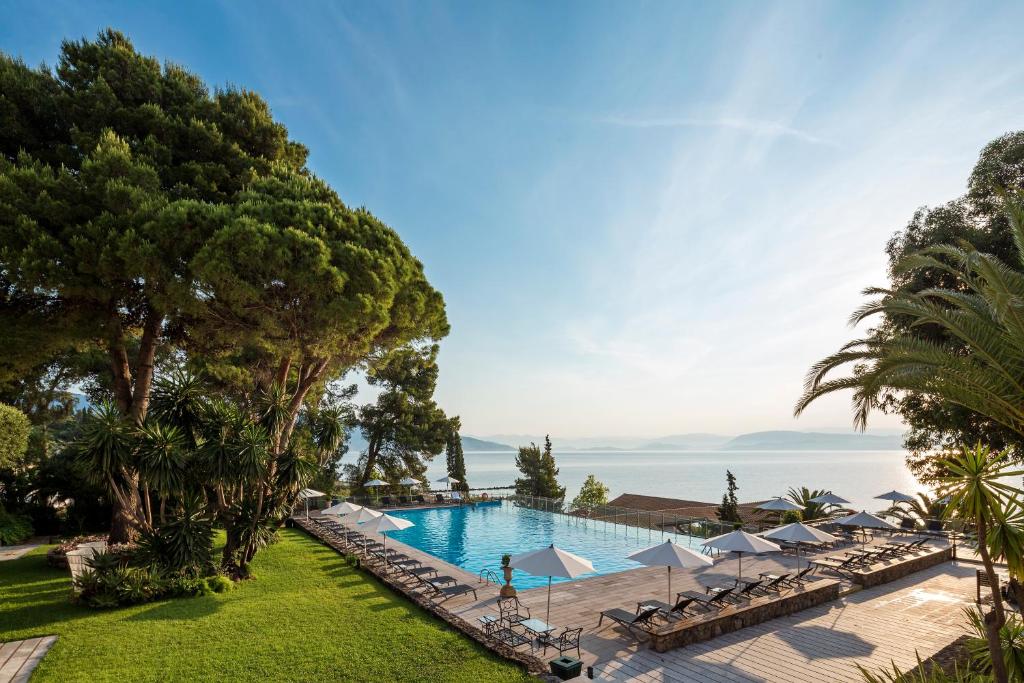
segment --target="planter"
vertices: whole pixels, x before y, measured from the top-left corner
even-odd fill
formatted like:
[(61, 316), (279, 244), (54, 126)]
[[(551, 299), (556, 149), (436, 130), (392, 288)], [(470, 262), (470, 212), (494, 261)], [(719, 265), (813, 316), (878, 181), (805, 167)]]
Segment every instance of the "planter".
[(563, 656), (549, 661), (550, 672), (562, 680), (570, 680), (579, 676), (582, 671), (582, 663), (579, 659)]
[(515, 588), (511, 584), (513, 569), (509, 566), (503, 566), (502, 568), (505, 585), (501, 586), (499, 593), (500, 597), (505, 598), (514, 597), (517, 593)]

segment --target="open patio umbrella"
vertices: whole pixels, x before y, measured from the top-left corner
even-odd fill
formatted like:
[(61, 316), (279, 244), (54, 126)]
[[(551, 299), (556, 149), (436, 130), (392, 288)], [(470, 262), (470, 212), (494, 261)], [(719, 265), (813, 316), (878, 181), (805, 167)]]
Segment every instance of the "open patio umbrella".
[(384, 551), (385, 565), (388, 565), (386, 542), (388, 531), (399, 531), (414, 526), (414, 523), (406, 519), (385, 514), (381, 515), (363, 525), (363, 529), (372, 533), (380, 533), (384, 539), (383, 543)]
[(809, 502), (824, 504), (841, 506), (850, 504), (850, 501), (836, 495), (830, 491), (825, 494), (811, 499)]
[(732, 532), (712, 538), (704, 542), (703, 546), (736, 553), (739, 559), (737, 580), (742, 581), (742, 557), (743, 553), (759, 554), (769, 552), (780, 552), (781, 548), (777, 545), (757, 536), (747, 533), (740, 528)]
[(552, 577), (571, 578), (594, 571), (594, 567), (590, 561), (567, 551), (557, 548), (553, 544), (546, 548), (517, 555), (512, 557), (509, 564), (512, 568), (522, 570), (531, 575), (548, 577), (547, 609), (545, 622), (550, 623), (550, 601)]
[(708, 557), (684, 547), (679, 546), (669, 539), (664, 542), (629, 555), (628, 559), (649, 566), (665, 566), (668, 571), (668, 603), (672, 605), (671, 572), (672, 567), (683, 568), (690, 568), (712, 566), (714, 561)]
[(800, 547), (802, 543), (833, 542), (838, 540), (833, 536), (816, 528), (797, 522), (770, 530), (762, 534), (762, 537), (778, 541), (797, 543), (797, 572), (800, 568)]
[[(365, 507), (348, 514), (340, 518), (341, 523), (351, 528), (363, 523), (371, 521), (384, 514)], [(367, 542), (364, 537), (364, 553), (367, 545)]]
[[(363, 484), (364, 488), (372, 488), (377, 489), (380, 487), (390, 485), (386, 482), (378, 479), (373, 479)], [(379, 492), (375, 490), (376, 497), (379, 502)]]
[(912, 502), (916, 500), (915, 496), (894, 490), (874, 497), (877, 499), (886, 500), (894, 503), (905, 502)]
[(440, 483), (444, 484), (450, 488), (452, 484), (460, 483), (460, 481), (456, 479), (449, 476), (445, 476), (447, 477), (440, 478), (436, 480), (435, 479), (436, 483)]
[(835, 523), (844, 526), (851, 526), (860, 528), (864, 534), (862, 545), (866, 545), (866, 529), (870, 528), (875, 529), (898, 529), (899, 527), (875, 515), (863, 511), (861, 512), (835, 520)]
[(410, 477), (407, 477), (400, 480), (399, 484), (409, 487), (409, 493), (411, 497), (412, 491), (413, 486), (418, 486), (422, 483), (418, 480), (414, 479)]
[(782, 513), (788, 511), (795, 511), (802, 510), (803, 507), (781, 497), (776, 498), (756, 506), (756, 509), (779, 512), (779, 521), (781, 523)]
[(298, 493), (298, 498), (304, 501), (305, 509), (305, 517), (309, 519), (308, 504), (308, 500), (312, 498), (323, 497), (327, 495), (325, 493), (314, 490), (315, 489), (304, 488)]
[(322, 513), (324, 515), (338, 516), (339, 517), (361, 510), (363, 507), (353, 503), (345, 502), (341, 502), (325, 509)]

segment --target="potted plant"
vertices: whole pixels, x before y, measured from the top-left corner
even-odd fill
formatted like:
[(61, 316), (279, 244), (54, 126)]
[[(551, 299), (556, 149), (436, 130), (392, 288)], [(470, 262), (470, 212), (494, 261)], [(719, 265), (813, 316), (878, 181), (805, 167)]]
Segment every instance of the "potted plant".
[(513, 570), (510, 564), (511, 556), (508, 554), (504, 554), (501, 559), (501, 563), (505, 585), (501, 586), (499, 594), (504, 598), (512, 597), (516, 595), (516, 590), (511, 584), (512, 574)]

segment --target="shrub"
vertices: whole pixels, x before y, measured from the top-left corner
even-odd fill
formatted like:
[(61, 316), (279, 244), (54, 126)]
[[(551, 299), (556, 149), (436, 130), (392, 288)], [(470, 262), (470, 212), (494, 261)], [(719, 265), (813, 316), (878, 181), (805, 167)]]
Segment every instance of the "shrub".
[(234, 587), (234, 583), (228, 577), (221, 575), (207, 577), (206, 581), (208, 586), (213, 593), (223, 593), (232, 590)]
[(0, 508), (0, 546), (5, 545), (13, 545), (21, 543), (31, 537), (33, 533), (33, 529), (30, 519), (23, 515), (9, 513)]
[(16, 408), (0, 402), (0, 467), (12, 467), (18, 464), (23, 458), (28, 448), (28, 440), (31, 429), (31, 425), (26, 415)]
[(800, 511), (794, 510), (786, 510), (782, 515), (781, 520), (782, 524), (789, 524), (798, 522), (802, 521), (802, 516)]

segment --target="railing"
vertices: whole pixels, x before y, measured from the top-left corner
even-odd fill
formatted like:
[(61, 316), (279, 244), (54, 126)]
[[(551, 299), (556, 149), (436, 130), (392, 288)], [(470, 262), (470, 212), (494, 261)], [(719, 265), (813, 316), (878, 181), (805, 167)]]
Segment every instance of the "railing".
[(547, 512), (564, 516), (572, 523), (582, 526), (602, 526), (607, 529), (639, 537), (646, 530), (651, 537), (656, 533), (664, 537), (673, 537), (679, 542), (688, 544), (691, 538), (707, 538), (732, 531), (736, 524), (709, 519), (705, 516), (691, 516), (668, 512), (649, 511), (608, 505), (597, 505), (585, 511), (567, 511), (564, 501), (543, 497), (517, 494), (507, 497), (511, 502), (518, 506)]
[(501, 586), (501, 580), (494, 570), (485, 567), (478, 573), (478, 580), (481, 582), (490, 583), (492, 582), (496, 585)]

